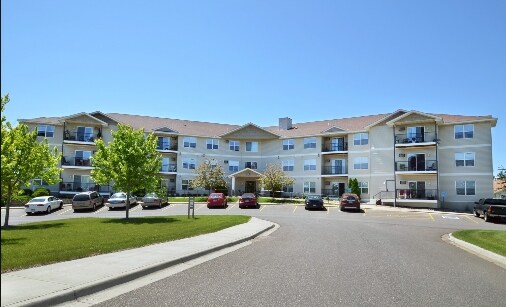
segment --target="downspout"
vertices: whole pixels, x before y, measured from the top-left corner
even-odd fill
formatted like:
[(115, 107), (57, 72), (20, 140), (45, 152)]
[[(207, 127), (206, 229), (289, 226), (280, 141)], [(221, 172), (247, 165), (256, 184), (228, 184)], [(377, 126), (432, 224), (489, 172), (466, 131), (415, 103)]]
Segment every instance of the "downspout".
[(393, 125), (393, 130), (394, 148), (394, 169), (394, 207), (396, 207), (397, 193), (397, 187), (396, 168), (396, 146), (395, 127), (397, 126)]

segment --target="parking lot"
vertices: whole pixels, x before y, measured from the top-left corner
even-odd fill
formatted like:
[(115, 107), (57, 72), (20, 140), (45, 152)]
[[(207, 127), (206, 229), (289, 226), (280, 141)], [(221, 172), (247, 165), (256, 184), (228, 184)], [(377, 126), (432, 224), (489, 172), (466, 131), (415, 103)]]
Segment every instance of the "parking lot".
[[(478, 218), (469, 213), (450, 213), (428, 210), (397, 208), (369, 205), (363, 205), (361, 212), (341, 211), (337, 205), (326, 205), (324, 210), (305, 210), (304, 205), (286, 204), (260, 204), (259, 209), (240, 209), (237, 203), (229, 203), (225, 209), (208, 209), (205, 203), (194, 203), (194, 216), (214, 214), (218, 215), (227, 214), (244, 214), (267, 219), (271, 216), (284, 216), (304, 218), (326, 218), (362, 221), (387, 221), (407, 223), (413, 223), (418, 222), (444, 224), (466, 228), (476, 226), (494, 225), (505, 226), (504, 224), (485, 223), (482, 218)], [(105, 205), (94, 210), (86, 210), (75, 212), (70, 205), (66, 204), (62, 209), (53, 211), (49, 214), (43, 213), (39, 214), (27, 215), (22, 207), (13, 207), (10, 211), (9, 225), (15, 224), (66, 218), (87, 217), (120, 218), (125, 217), (125, 209), (119, 209), (110, 210)], [(175, 203), (169, 205), (165, 205), (161, 208), (151, 208), (143, 209), (141, 205), (135, 205), (130, 208), (129, 217), (177, 215), (188, 215), (188, 203)], [(3, 222), (6, 210), (2, 208), (1, 217)]]

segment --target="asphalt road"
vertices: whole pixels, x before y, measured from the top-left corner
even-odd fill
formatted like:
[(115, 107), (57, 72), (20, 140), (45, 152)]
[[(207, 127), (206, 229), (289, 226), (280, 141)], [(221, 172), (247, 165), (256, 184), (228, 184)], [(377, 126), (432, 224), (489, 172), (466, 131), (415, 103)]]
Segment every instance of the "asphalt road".
[[(372, 306), (506, 306), (506, 270), (443, 241), (440, 237), (457, 229), (471, 228), (506, 229), (506, 225), (485, 223), (481, 219), (468, 215), (371, 210), (359, 213), (341, 212), (333, 206), (324, 211), (306, 211), (302, 206), (263, 206), (259, 209), (241, 210), (232, 204), (226, 209), (210, 210), (196, 203), (196, 214), (247, 214), (278, 223), (281, 227), (269, 236), (257, 238), (252, 244), (104, 302), (99, 306), (307, 306), (363, 305)], [(12, 224), (36, 220), (89, 216), (123, 217), (125, 212), (100, 209), (95, 212), (75, 213), (65, 208), (47, 215), (25, 216), (14, 210), (11, 214)], [(143, 210), (137, 207), (130, 212), (130, 216), (186, 214), (187, 208), (183, 205), (171, 205), (161, 209)]]

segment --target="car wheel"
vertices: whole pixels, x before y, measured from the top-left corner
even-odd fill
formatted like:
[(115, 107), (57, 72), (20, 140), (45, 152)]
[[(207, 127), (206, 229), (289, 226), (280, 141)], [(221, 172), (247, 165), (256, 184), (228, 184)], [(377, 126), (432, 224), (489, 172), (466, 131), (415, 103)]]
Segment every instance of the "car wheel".
[(162, 209), (162, 202), (159, 203), (159, 208)]
[(93, 204), (93, 211), (96, 211), (96, 204)]
[(63, 202), (60, 202), (59, 210), (60, 209), (64, 208), (63, 207)]
[(30, 212), (26, 212), (27, 217), (28, 216), (32, 215), (32, 213)]
[(481, 216), (480, 215), (477, 211), (478, 210), (472, 210), (474, 211), (474, 215), (477, 217)]
[(490, 222), (491, 220), (488, 214), (485, 212), (484, 215), (484, 221), (486, 222)]
[(51, 206), (48, 206), (47, 211), (46, 209), (47, 214), (50, 214), (51, 212)]

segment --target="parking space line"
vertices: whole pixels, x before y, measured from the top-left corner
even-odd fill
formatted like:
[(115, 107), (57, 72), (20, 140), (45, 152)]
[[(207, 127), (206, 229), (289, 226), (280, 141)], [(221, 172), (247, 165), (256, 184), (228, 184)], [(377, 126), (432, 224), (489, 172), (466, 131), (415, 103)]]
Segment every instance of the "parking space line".
[(435, 220), (431, 213), (428, 213), (429, 217), (433, 220), (431, 221), (435, 221)]
[(109, 207), (104, 206), (98, 210), (93, 213), (96, 214), (97, 214), (103, 211), (107, 208)]
[(204, 207), (206, 204), (202, 204), (201, 206), (196, 209), (196, 211)]
[(233, 204), (233, 205), (228, 207), (226, 210), (229, 210), (233, 208), (234, 206), (235, 208), (235, 204)]
[(367, 210), (368, 209), (364, 209), (363, 217), (364, 215), (365, 217)]
[(136, 206), (136, 207), (132, 209), (130, 209), (130, 212), (133, 212), (138, 210), (141, 206), (137, 205)]
[(330, 212), (331, 207), (327, 207), (326, 210), (327, 208), (327, 216)]
[(263, 205), (263, 207), (259, 210), (261, 211), (267, 207), (267, 205)]
[(72, 210), (72, 208), (68, 208), (68, 209), (58, 214), (61, 215), (71, 210)]
[(468, 216), (464, 216), (464, 217), (473, 222), (477, 224), (478, 224), (480, 223), (472, 219)]
[(174, 204), (170, 205), (171, 204), (168, 205), (160, 211), (165, 211), (173, 207), (174, 206), (176, 206)]
[(295, 207), (292, 213), (294, 213), (296, 210), (298, 206), (293, 206)]

